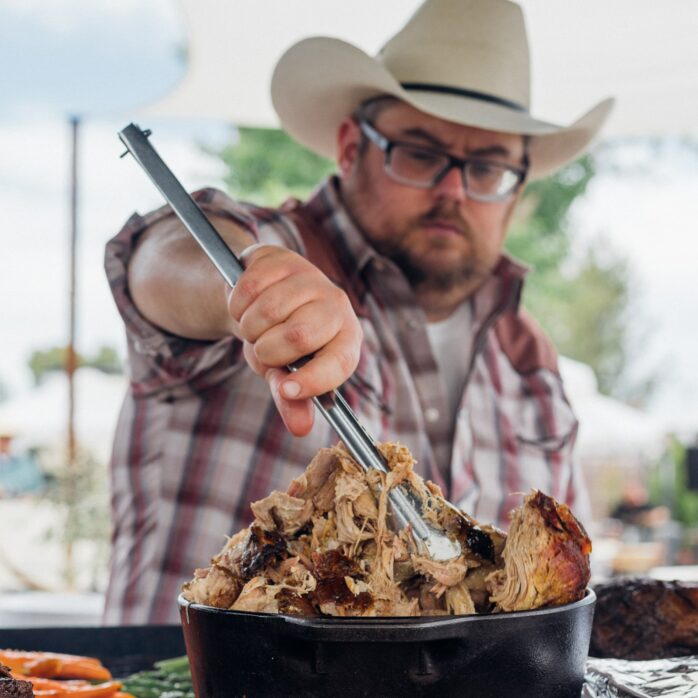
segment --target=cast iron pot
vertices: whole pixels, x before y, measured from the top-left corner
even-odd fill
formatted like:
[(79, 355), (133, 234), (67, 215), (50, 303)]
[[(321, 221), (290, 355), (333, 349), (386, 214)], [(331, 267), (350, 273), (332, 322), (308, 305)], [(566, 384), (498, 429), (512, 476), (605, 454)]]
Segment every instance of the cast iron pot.
[(178, 598), (184, 636), (197, 698), (334, 696), (339, 697), (457, 696), (472, 698), (580, 698), (596, 596), (590, 589), (579, 602), (555, 608), (505, 614), (415, 618), (349, 618), (303, 617), (230, 611), (189, 603), (182, 595)]

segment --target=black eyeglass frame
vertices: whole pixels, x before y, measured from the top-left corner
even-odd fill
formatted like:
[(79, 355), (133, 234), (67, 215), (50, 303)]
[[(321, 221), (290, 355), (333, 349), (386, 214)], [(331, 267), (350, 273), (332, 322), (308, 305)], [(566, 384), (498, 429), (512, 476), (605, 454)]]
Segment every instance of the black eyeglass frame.
[[(524, 164), (520, 167), (480, 158), (459, 158), (441, 150), (426, 147), (406, 141), (391, 140), (376, 130), (374, 126), (364, 119), (359, 119), (358, 124), (361, 132), (384, 152), (384, 170), (397, 182), (418, 188), (427, 189), (437, 185), (454, 167), (460, 170), (464, 189), (468, 197), (478, 202), (497, 203), (505, 201), (513, 196), (519, 189), (525, 180), (528, 172), (529, 163), (527, 153), (524, 157)], [(390, 168), (391, 160), (391, 151), (397, 146), (403, 146), (436, 154), (447, 159), (447, 163), (441, 171), (435, 175), (431, 182), (420, 183), (397, 176)], [(511, 190), (502, 194), (486, 195), (468, 191), (466, 166), (471, 163), (481, 163), (512, 172), (518, 178)]]

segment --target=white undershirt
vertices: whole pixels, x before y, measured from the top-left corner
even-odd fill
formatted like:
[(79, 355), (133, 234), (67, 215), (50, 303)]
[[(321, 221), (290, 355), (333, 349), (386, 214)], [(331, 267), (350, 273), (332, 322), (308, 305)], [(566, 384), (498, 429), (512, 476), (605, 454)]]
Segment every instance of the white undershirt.
[(469, 366), (472, 347), (472, 316), (470, 303), (466, 301), (445, 320), (427, 324), (427, 331), (437, 365), (444, 380), (451, 416), (455, 415), (459, 407), (462, 394), (462, 390)]

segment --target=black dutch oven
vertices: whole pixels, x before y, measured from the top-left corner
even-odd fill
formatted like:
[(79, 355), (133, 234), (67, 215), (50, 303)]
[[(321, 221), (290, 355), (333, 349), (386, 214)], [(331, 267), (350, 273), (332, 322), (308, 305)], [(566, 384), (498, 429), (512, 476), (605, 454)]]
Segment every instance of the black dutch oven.
[(558, 607), (533, 611), (487, 615), (403, 618), (349, 618), (303, 617), (228, 611), (191, 603), (179, 596), (180, 614), (197, 698), (334, 696), (338, 697), (459, 696), (471, 698), (580, 698), (592, 625), (595, 595), (590, 589), (581, 601)]

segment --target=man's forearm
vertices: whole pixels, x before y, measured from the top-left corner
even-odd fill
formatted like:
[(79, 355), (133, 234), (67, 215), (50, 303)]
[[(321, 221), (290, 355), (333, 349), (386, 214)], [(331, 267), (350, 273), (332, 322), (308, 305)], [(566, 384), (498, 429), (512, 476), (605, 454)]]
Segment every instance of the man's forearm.
[[(225, 291), (226, 283), (195, 241), (178, 220), (173, 217), (161, 221), (145, 232), (129, 264), (128, 273), (129, 288), (136, 307), (151, 323), (173, 334), (193, 339), (213, 340), (233, 334), (233, 323), (227, 309)], [(213, 220), (216, 228), (233, 250), (238, 253), (254, 241), (250, 234), (226, 220)]]

